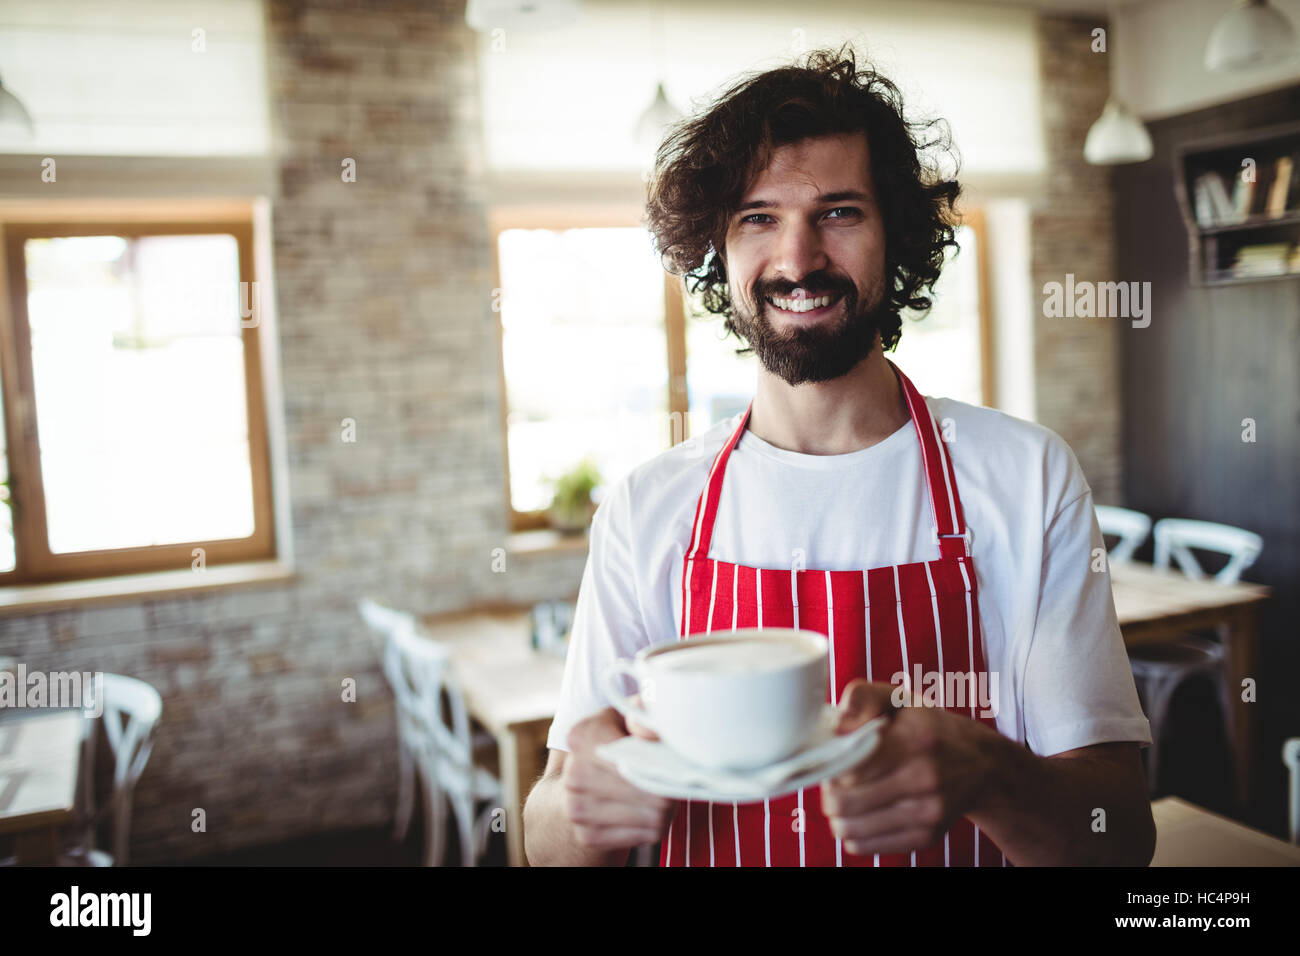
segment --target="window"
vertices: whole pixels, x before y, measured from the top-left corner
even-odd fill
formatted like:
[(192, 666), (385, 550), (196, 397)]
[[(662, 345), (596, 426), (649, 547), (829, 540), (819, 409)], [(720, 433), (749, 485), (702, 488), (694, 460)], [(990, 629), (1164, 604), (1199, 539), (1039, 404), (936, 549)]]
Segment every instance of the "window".
[(18, 584), (193, 567), (273, 557), (274, 538), (259, 346), (261, 295), (253, 266), (251, 222), (160, 222), (4, 223), (9, 310), (0, 328), (5, 444), (1, 468), (8, 493), (0, 513), (0, 584)]
[[(588, 461), (595, 466), (606, 484), (679, 439), (687, 428), (684, 383), (677, 368), (685, 369), (683, 356), (671, 354), (681, 340), (681, 301), (654, 251), (648, 232), (631, 217), (615, 214), (557, 227), (554, 219), (516, 210), (497, 214), (496, 247), (503, 379), (504, 437), (510, 511), (513, 530), (543, 527), (554, 490), (552, 482)], [(670, 388), (675, 373), (682, 386)]]
[[(678, 278), (665, 273), (636, 211), (584, 215), (515, 208), (494, 213), (502, 364), (503, 440), (512, 531), (545, 527), (555, 479), (586, 461), (595, 465), (604, 483), (612, 482), (652, 456), (744, 409), (754, 394), (756, 358), (735, 355), (740, 342), (724, 332), (721, 318), (704, 313)], [(984, 301), (982, 221), (970, 214), (958, 233), (961, 255), (952, 254), (935, 290), (935, 307), (922, 322), (904, 320), (904, 335), (893, 358), (923, 392), (987, 405), (992, 386), (988, 368), (988, 326)]]
[(987, 302), (988, 281), (986, 245), (983, 217), (978, 211), (966, 211), (963, 223), (956, 231), (960, 252), (948, 247), (945, 266), (934, 289), (932, 308), (919, 320), (904, 312), (901, 339), (891, 358), (924, 395), (947, 397), (978, 405), (993, 406), (992, 342)]

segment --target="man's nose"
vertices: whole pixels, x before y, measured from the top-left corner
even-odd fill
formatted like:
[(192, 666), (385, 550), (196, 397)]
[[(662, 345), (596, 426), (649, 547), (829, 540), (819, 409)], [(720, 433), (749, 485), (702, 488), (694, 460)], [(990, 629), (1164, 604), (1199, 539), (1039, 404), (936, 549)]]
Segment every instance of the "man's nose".
[(828, 264), (828, 259), (819, 229), (802, 221), (785, 223), (780, 231), (772, 264), (774, 272), (791, 281), (797, 281), (808, 274), (825, 269)]

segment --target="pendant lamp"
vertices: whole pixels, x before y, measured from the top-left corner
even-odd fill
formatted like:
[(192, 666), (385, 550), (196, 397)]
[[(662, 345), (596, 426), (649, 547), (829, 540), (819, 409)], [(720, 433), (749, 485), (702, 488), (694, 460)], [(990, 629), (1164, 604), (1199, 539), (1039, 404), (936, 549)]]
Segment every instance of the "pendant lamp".
[(1209, 71), (1231, 71), (1279, 62), (1294, 56), (1297, 51), (1296, 29), (1286, 16), (1263, 0), (1238, 0), (1234, 7), (1219, 20), (1213, 29), (1205, 51), (1204, 66)]
[(3, 86), (0, 80), (0, 142), (23, 138), (29, 139), (34, 136), (35, 128), (31, 115), (17, 97)]
[(1151, 139), (1143, 123), (1126, 108), (1121, 101), (1113, 96), (1107, 100), (1101, 116), (1092, 125), (1085, 140), (1084, 155), (1087, 162), (1094, 165), (1112, 165), (1142, 162), (1151, 158), (1153, 151)]

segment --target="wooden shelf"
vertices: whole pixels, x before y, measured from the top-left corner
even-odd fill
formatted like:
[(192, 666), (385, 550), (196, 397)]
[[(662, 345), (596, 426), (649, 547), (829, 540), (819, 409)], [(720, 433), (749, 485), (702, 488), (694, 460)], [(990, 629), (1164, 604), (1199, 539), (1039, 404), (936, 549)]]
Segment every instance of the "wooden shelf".
[[(1180, 144), (1175, 150), (1176, 199), (1188, 233), (1190, 272), (1194, 283), (1205, 287), (1300, 278), (1296, 257), (1300, 242), (1300, 123), (1289, 123)], [(1250, 213), (1239, 221), (1219, 221), (1204, 226), (1197, 216), (1197, 183), (1212, 183), (1215, 178), (1223, 188), (1209, 190), (1227, 198), (1230, 203), (1249, 206)], [(1238, 272), (1236, 267), (1246, 249), (1268, 245), (1282, 246), (1277, 271), (1255, 274)], [(1265, 211), (1278, 174), (1288, 176), (1280, 212), (1272, 214)], [(1249, 161), (1253, 162), (1255, 179), (1247, 185), (1241, 176)], [(1220, 217), (1224, 215), (1222, 201), (1214, 204)], [(1202, 205), (1210, 201), (1204, 194)]]
[(1240, 222), (1197, 227), (1202, 234), (1212, 234), (1242, 230), (1251, 230), (1266, 227), (1289, 227), (1300, 224), (1300, 210), (1289, 210), (1281, 217), (1271, 217), (1264, 215), (1258, 215), (1252, 216)]
[(1210, 286), (1231, 285), (1291, 279), (1300, 277), (1300, 270), (1293, 270), (1274, 274), (1240, 275), (1226, 271), (1207, 273), (1204, 277), (1204, 284)]

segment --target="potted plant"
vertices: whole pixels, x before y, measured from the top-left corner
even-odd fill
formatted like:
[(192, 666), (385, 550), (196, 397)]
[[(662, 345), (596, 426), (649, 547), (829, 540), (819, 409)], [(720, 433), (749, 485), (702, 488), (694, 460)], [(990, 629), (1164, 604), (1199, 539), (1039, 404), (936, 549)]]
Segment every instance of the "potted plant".
[(560, 478), (548, 479), (555, 492), (547, 512), (550, 525), (562, 534), (581, 534), (588, 526), (595, 508), (591, 492), (602, 482), (599, 470), (590, 459), (585, 458)]

